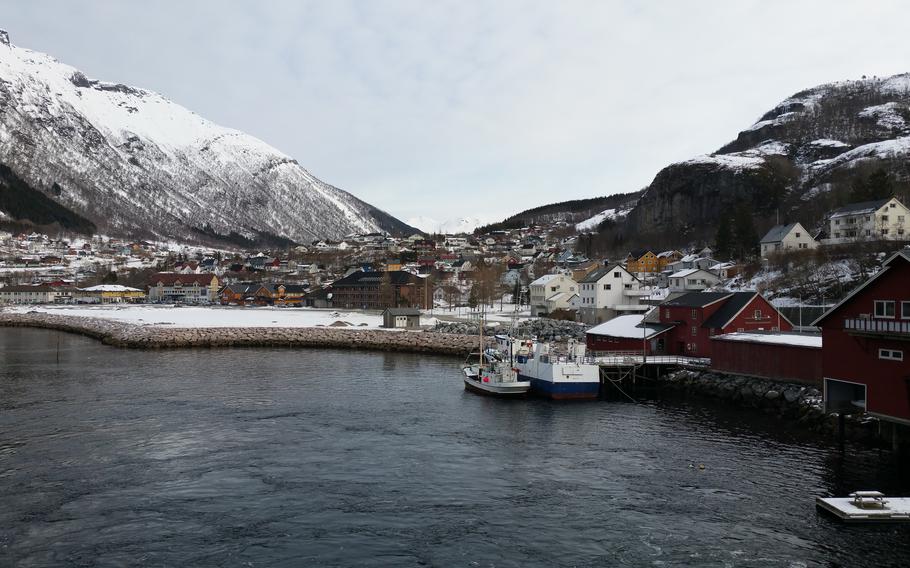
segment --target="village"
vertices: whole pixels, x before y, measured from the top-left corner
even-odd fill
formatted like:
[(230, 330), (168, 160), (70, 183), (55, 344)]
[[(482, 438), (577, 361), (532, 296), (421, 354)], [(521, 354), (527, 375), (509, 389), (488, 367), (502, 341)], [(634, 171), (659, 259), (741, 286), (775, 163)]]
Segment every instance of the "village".
[[(218, 307), (227, 311), (186, 313), (184, 326), (252, 325), (295, 326), (353, 325), (416, 330), (448, 326), (464, 334), (477, 327), (452, 327), (453, 322), (479, 320), (503, 326), (521, 321), (554, 322), (550, 338), (583, 337), (589, 355), (635, 365), (675, 363), (679, 366), (805, 385), (823, 391), (826, 410), (843, 414), (860, 411), (897, 424), (910, 424), (910, 404), (898, 392), (906, 375), (905, 344), (910, 332), (910, 250), (902, 247), (908, 210), (899, 200), (893, 198), (843, 207), (829, 214), (827, 233), (812, 235), (798, 222), (772, 227), (760, 241), (760, 258), (749, 262), (715, 258), (710, 246), (691, 250), (635, 250), (619, 260), (589, 259), (575, 250), (577, 235), (566, 223), (473, 235), (414, 235), (402, 239), (383, 234), (354, 235), (340, 242), (319, 241), (278, 253), (207, 249), (202, 247), (102, 238), (64, 240), (38, 234), (2, 235), (0, 304), (34, 310), (36, 306), (118, 308), (117, 312), (60, 310), (55, 313), (132, 319), (132, 323), (156, 320), (146, 312), (122, 310), (131, 305)], [(876, 250), (889, 245), (893, 253), (879, 253), (879, 266), (845, 285), (846, 294), (794, 299), (771, 287), (764, 278), (781, 259), (804, 264), (819, 249), (850, 249), (871, 244)], [(253, 308), (313, 308), (306, 317), (243, 310)]]

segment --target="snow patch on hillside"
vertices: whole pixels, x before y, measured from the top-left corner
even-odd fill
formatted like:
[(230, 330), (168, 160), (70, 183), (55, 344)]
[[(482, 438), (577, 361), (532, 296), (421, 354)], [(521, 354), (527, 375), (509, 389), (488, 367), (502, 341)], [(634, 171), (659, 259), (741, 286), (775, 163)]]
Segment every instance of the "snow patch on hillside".
[(734, 170), (738, 172), (749, 169), (757, 169), (763, 166), (765, 162), (763, 158), (738, 154), (715, 154), (713, 155), (701, 155), (678, 163), (673, 165), (712, 165), (721, 168)]
[(615, 220), (624, 217), (629, 213), (630, 209), (624, 209), (615, 208), (605, 210), (584, 221), (576, 224), (575, 227), (576, 231), (583, 232), (596, 230), (600, 223), (608, 219)]
[(892, 101), (884, 104), (867, 107), (857, 114), (861, 118), (874, 120), (879, 127), (886, 129), (903, 129), (906, 125), (906, 121), (901, 111), (907, 113), (907, 106)]

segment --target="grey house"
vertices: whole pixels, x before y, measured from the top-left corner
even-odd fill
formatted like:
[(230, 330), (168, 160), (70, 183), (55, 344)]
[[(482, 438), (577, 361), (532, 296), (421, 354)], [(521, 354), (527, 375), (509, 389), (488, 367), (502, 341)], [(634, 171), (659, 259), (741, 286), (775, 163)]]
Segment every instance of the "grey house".
[(420, 325), (420, 311), (415, 308), (387, 308), (383, 313), (383, 323), (382, 327), (387, 328), (412, 329), (418, 329)]

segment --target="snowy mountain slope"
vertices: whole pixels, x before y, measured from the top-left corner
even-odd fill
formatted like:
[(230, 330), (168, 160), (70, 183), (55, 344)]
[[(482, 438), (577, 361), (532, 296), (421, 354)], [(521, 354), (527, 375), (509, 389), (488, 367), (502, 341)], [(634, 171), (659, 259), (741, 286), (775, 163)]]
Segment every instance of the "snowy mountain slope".
[(144, 235), (192, 239), (204, 232), (210, 235), (238, 234), (250, 239), (273, 234), (299, 242), (320, 238), (339, 238), (354, 232), (407, 231), (408, 226), (341, 190), (319, 180), (290, 157), (251, 136), (215, 124), (153, 92), (133, 87), (90, 80), (77, 70), (46, 55), (11, 45), (5, 32), (0, 32), (0, 163), (9, 167), (18, 177), (109, 234)]
[(488, 222), (476, 217), (449, 219), (442, 221), (438, 221), (432, 218), (422, 216), (407, 219), (407, 224), (417, 228), (423, 232), (429, 234), (444, 234), (448, 235), (463, 234), (472, 234), (476, 228), (483, 225)]

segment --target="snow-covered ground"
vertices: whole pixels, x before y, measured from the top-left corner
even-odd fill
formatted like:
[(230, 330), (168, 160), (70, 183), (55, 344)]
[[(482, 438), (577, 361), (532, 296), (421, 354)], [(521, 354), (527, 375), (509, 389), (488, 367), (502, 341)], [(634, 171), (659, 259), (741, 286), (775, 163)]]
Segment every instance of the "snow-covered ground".
[[(186, 307), (145, 305), (108, 306), (23, 306), (7, 307), (5, 311), (22, 313), (32, 311), (67, 316), (104, 318), (131, 324), (176, 327), (308, 327), (328, 326), (339, 321), (363, 328), (379, 328), (382, 322), (381, 315), (341, 310), (302, 308), (245, 307)], [(434, 322), (422, 318), (422, 324), (430, 324)]]

